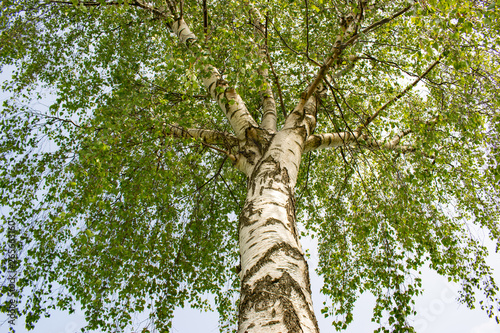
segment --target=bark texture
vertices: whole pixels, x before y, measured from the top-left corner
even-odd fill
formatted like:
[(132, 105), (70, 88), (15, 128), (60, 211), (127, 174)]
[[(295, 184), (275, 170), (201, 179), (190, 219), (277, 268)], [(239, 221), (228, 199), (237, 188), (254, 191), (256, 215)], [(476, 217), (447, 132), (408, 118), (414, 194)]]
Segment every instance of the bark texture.
[(312, 305), (308, 266), (300, 245), (296, 225), (294, 191), (306, 133), (304, 126), (278, 132), (272, 139), (268, 148), (249, 171), (247, 200), (240, 216), (239, 229), (242, 279), (239, 318), (239, 332), (319, 332)]

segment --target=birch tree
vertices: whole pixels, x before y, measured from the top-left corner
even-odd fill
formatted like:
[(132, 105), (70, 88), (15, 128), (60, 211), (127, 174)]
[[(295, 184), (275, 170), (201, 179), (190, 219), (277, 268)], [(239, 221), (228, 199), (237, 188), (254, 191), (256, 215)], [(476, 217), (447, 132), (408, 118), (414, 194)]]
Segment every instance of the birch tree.
[[(353, 319), (354, 302), (364, 292), (376, 296), (372, 320), (380, 324), (378, 331), (412, 332), (413, 301), (422, 292), (420, 268), (426, 265), (462, 286), (458, 302), (483, 308), (491, 318), (499, 314), (498, 290), (485, 259), (489, 253), (473, 229), (478, 228), (498, 244), (500, 238), (498, 196), (497, 132), (500, 100), (498, 3), (491, 1), (352, 1), (294, 0), (286, 1), (166, 0), (2, 0), (1, 7), (0, 61), (4, 69), (13, 69), (12, 79), (2, 87), (14, 96), (4, 103), (1, 119), (1, 202), (3, 209), (3, 311), (25, 316), (28, 329), (53, 309), (70, 311), (81, 305), (91, 330), (116, 331), (135, 326), (133, 314), (146, 313), (150, 319), (138, 329), (165, 332), (170, 328), (174, 308), (187, 305), (220, 313), (220, 331), (257, 332), (319, 332), (316, 315), (330, 316), (335, 329), (344, 330)], [(299, 240), (306, 236), (318, 239), (318, 272), (324, 280), (322, 291), (329, 299), (320, 314), (313, 313), (307, 256)], [(15, 292), (9, 289), (7, 267), (15, 261)]]

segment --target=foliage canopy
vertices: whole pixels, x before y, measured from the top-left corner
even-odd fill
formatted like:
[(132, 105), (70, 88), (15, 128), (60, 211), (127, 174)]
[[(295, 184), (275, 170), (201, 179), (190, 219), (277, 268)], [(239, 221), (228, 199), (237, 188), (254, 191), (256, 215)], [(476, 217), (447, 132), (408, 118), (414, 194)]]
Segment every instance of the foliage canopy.
[[(163, 7), (180, 5), (158, 0), (78, 1), (2, 0), (0, 11), (0, 66), (15, 65), (13, 77), (3, 88), (14, 96), (4, 104), (0, 120), (0, 204), (9, 209), (2, 219), (4, 236), (9, 222), (16, 222), (18, 245), (18, 287), (28, 328), (51, 309), (71, 310), (77, 301), (84, 307), (90, 329), (110, 330), (129, 325), (133, 314), (147, 310), (157, 330), (168, 328), (174, 308), (188, 303), (205, 309), (204, 295), (212, 293), (221, 318), (221, 329), (233, 329), (239, 280), (235, 268), (238, 264), (238, 234), (236, 218), (246, 198), (246, 180), (224, 152), (235, 153), (231, 141), (210, 145), (200, 139), (174, 136), (171, 127), (231, 133), (231, 126), (202, 84), (206, 63), (217, 67), (229, 85), (235, 87), (255, 120), (262, 117), (261, 91), (270, 84), (278, 105), (278, 125), (282, 124), (308, 85), (313, 81), (349, 15), (359, 9), (359, 1), (207, 1), (183, 0), (181, 14), (198, 38), (197, 48), (187, 48), (170, 29), (175, 17), (162, 17)], [(354, 302), (362, 292), (372, 292), (377, 298), (373, 316), (385, 328), (397, 331), (410, 330), (407, 318), (414, 314), (411, 300), (421, 292), (420, 268), (425, 264), (462, 285), (460, 301), (473, 308), (477, 290), (483, 290), (483, 308), (493, 317), (498, 310), (497, 288), (485, 259), (489, 252), (470, 231), (472, 224), (484, 229), (497, 244), (500, 240), (498, 195), (499, 183), (498, 153), (500, 74), (499, 2), (489, 1), (414, 1), (377, 1), (365, 14), (355, 40), (346, 48), (324, 78), (328, 92), (322, 99), (316, 133), (365, 131), (356, 143), (304, 153), (296, 193), (300, 230), (319, 239), (319, 271), (326, 283), (321, 291), (331, 299), (322, 312), (333, 317), (336, 328), (344, 328), (351, 321)], [(248, 10), (257, 7), (265, 19), (268, 60), (259, 57), (258, 39)], [(50, 95), (48, 107), (30, 102), (44, 97)], [(260, 73), (263, 68), (270, 70), (269, 82)], [(9, 246), (5, 236), (1, 247), (5, 254)], [(2, 263), (2, 275), (7, 274), (7, 258)]]

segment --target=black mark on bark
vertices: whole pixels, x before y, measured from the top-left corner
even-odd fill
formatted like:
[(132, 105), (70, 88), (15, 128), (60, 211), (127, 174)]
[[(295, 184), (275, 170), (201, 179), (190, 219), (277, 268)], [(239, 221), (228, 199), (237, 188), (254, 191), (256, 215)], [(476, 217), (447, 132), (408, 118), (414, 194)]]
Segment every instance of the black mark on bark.
[(283, 322), (287, 329), (287, 332), (293, 332), (294, 333), (303, 332), (297, 312), (290, 300), (292, 293), (298, 296), (302, 300), (300, 307), (305, 306), (311, 320), (315, 323), (316, 331), (319, 331), (314, 315), (307, 304), (307, 298), (304, 293), (298, 282), (294, 280), (289, 273), (285, 272), (278, 278), (274, 279), (268, 275), (264, 277), (255, 283), (252, 291), (248, 285), (243, 284), (241, 292), (242, 296), (240, 306), (240, 324), (245, 317), (243, 314), (253, 309), (258, 312), (269, 310), (273, 319), (277, 313), (276, 308), (280, 307), (284, 317), (268, 322), (262, 326), (265, 326), (271, 323), (276, 324)]
[(280, 321), (278, 320), (274, 320), (272, 321), (271, 321), (263, 325), (264, 326), (270, 326), (275, 325), (280, 323)]
[(249, 226), (258, 221), (258, 218), (251, 218), (256, 215), (259, 216), (262, 214), (262, 209), (254, 209), (253, 203), (247, 203), (241, 212), (239, 220), (240, 224), (240, 228), (244, 227), (245, 226)]

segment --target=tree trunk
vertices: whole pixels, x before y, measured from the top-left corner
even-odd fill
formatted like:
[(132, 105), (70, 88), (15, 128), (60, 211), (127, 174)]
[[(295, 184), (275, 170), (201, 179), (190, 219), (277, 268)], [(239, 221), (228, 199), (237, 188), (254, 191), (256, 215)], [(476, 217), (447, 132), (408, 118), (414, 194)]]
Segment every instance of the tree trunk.
[[(283, 128), (276, 134), (276, 112), (274, 100), (270, 101), (271, 91), (263, 91), (261, 95), (265, 102), (265, 115), (261, 129), (250, 114), (238, 93), (223, 80), (215, 67), (206, 65), (206, 74), (203, 79), (204, 85), (226, 115), (237, 137), (243, 145), (238, 154), (242, 156), (236, 162), (236, 166), (248, 176), (248, 191), (246, 201), (240, 217), (239, 234), (241, 265), (241, 291), (239, 315), (239, 333), (288, 332), (319, 332), (313, 309), (308, 269), (300, 244), (295, 222), (294, 189), (297, 179), (301, 156), (304, 150), (306, 138), (315, 130), (316, 99), (312, 94), (318, 84), (311, 86), (307, 94), (302, 97), (298, 105), (287, 119)], [(195, 43), (196, 37), (190, 30), (185, 21), (181, 18), (171, 26), (182, 42), (189, 46)], [(261, 75), (268, 76), (264, 71)]]
[(248, 179), (248, 191), (246, 201), (239, 222), (239, 235), (241, 262), (241, 293), (239, 315), (239, 332), (319, 332), (313, 309), (307, 263), (300, 245), (296, 225), (294, 192), (305, 136), (305, 128), (283, 129), (274, 136), (268, 149), (256, 163)]

